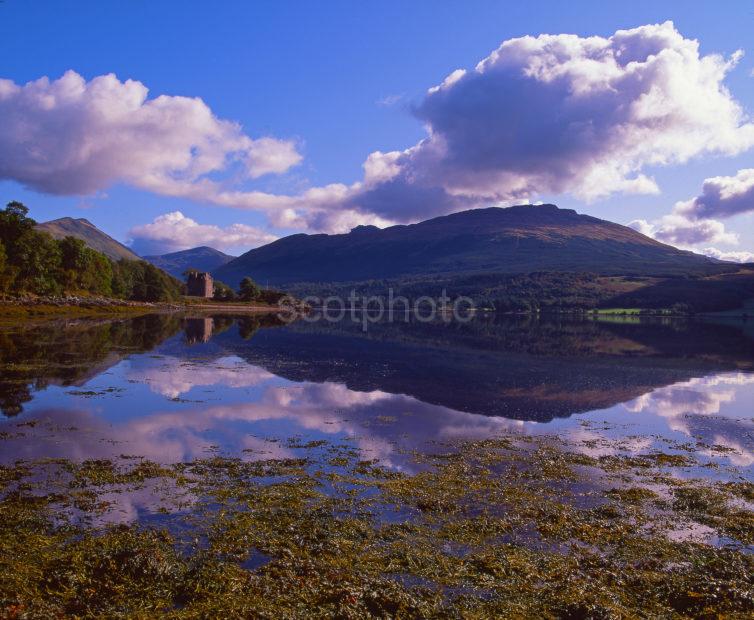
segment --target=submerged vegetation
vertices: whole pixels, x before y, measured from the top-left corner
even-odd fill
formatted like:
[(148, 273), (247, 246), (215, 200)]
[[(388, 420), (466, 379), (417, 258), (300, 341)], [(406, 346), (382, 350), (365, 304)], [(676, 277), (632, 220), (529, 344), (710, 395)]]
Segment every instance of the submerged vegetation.
[[(402, 473), (361, 459), (351, 443), (289, 441), (286, 447), (294, 456), (274, 460), (248, 451), (246, 460), (213, 454), (191, 462), (162, 465), (124, 454), (119, 460), (18, 462), (0, 469), (0, 615), (7, 617), (186, 617), (531, 617), (554, 618), (672, 617), (750, 617), (754, 610), (754, 557), (747, 552), (754, 541), (753, 484), (741, 481), (715, 482), (692, 479), (693, 455), (655, 453), (592, 458), (553, 438), (535, 440), (512, 436), (455, 446), (438, 445), (436, 454), (414, 456), (415, 473)], [(122, 514), (127, 507), (141, 518), (138, 522)]]
[[(258, 356), (307, 373), (318, 370), (311, 353), (353, 368), (353, 374), (338, 375), (327, 365), (327, 380), (351, 386), (363, 367), (325, 347), (326, 340), (291, 336), (319, 334), (316, 324), (260, 333), (260, 328), (277, 324), (272, 316), (219, 314), (188, 317), (160, 314), (119, 321), (59, 321), (0, 329), (0, 408), (5, 415), (0, 438), (0, 618), (204, 618), (249, 617), (515, 618), (752, 617), (754, 608), (754, 485), (744, 477), (751, 471), (726, 458), (737, 450), (713, 439), (637, 441), (638, 434), (614, 440), (587, 432), (568, 440), (492, 431), (495, 438), (470, 443), (406, 442), (392, 439), (412, 427), (399, 422), (417, 415), (402, 399), (343, 431), (302, 430), (302, 436), (279, 436), (266, 421), (286, 410), (282, 399), (266, 399), (262, 425), (237, 427), (228, 411), (216, 410), (233, 433), (246, 439), (232, 456), (204, 442), (223, 442), (192, 407), (178, 407), (168, 392), (170, 414), (190, 422), (191, 449), (164, 451), (185, 462), (154, 462), (141, 457), (145, 446), (117, 424), (102, 435), (89, 416), (64, 417), (67, 405), (20, 415), (37, 390), (49, 385), (76, 386), (66, 391), (78, 404), (91, 397), (92, 412), (103, 411), (109, 394), (140, 417), (148, 408), (114, 379), (88, 382), (130, 353), (147, 351), (160, 375), (179, 367), (160, 363), (161, 355), (176, 356), (187, 376), (224, 357), (223, 373), (248, 368), (237, 359)], [(624, 383), (645, 360), (654, 381), (688, 376), (689, 359), (713, 358), (715, 366), (700, 366), (700, 376), (715, 368), (751, 368), (751, 342), (738, 327), (652, 320), (638, 332), (634, 323), (561, 322), (509, 319), (502, 323), (487, 317), (461, 327), (420, 324), (410, 332), (399, 324), (378, 326), (352, 348), (365, 352), (374, 337), (384, 348), (394, 340), (427, 346), (427, 356), (408, 358), (434, 384), (473, 390), (491, 400), (481, 384), (492, 385), (501, 401), (504, 387), (474, 366), (466, 373), (464, 350), (521, 389), (527, 385), (511, 369), (521, 366), (528, 374), (552, 355), (567, 372), (558, 400), (584, 391), (573, 371), (585, 366), (590, 408), (595, 407), (599, 370), (580, 361), (607, 358)], [(161, 459), (164, 438), (146, 415), (139, 422), (155, 439)], [(373, 447), (387, 446), (390, 461), (363, 460)], [(538, 406), (536, 392), (522, 390), (520, 397), (530, 414)], [(431, 359), (455, 360), (447, 375), (440, 375)], [(45, 442), (76, 447), (74, 451), (34, 450)], [(357, 388), (406, 394), (390, 384)], [(82, 455), (74, 459), (29, 457), (33, 454)], [(396, 428), (394, 433), (370, 434), (367, 426)], [(145, 378), (134, 363), (128, 384)], [(315, 402), (301, 397), (311, 422)], [(484, 352), (489, 346), (502, 355), (488, 362)], [(323, 381), (317, 375), (303, 374), (296, 381)], [(682, 360), (681, 375), (663, 374), (677, 365)], [(193, 347), (216, 337), (212, 348)], [(349, 334), (340, 325), (337, 340)], [(154, 348), (170, 337), (169, 347)]]

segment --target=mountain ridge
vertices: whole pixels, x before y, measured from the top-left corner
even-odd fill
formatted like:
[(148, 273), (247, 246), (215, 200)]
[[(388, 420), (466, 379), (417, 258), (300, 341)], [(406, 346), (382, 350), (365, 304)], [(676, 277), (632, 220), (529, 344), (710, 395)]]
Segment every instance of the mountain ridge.
[(37, 224), (37, 229), (48, 233), (56, 239), (61, 239), (67, 236), (72, 236), (82, 240), (91, 248), (104, 254), (115, 261), (122, 259), (139, 261), (140, 257), (127, 247), (102, 231), (91, 222), (84, 218), (64, 217)]
[(183, 274), (186, 270), (191, 268), (209, 272), (231, 261), (236, 257), (224, 253), (209, 246), (200, 246), (161, 255), (146, 256), (142, 258), (177, 278), (183, 279)]
[(291, 235), (252, 250), (214, 270), (215, 277), (231, 284), (248, 275), (259, 281), (279, 286), (299, 282), (342, 282), (441, 274), (528, 273), (543, 271), (592, 272), (607, 275), (670, 275), (694, 273), (705, 274), (728, 270), (725, 263), (661, 243), (629, 227), (547, 204), (474, 209), (437, 217), (414, 224), (392, 226), (382, 229), (371, 226), (359, 226), (344, 234)]

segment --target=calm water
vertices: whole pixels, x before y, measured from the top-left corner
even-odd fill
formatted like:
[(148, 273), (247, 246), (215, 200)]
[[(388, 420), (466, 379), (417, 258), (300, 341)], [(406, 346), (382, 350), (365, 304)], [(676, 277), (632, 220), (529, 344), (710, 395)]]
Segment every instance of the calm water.
[(219, 316), (200, 318), (157, 315), (117, 321), (83, 321), (0, 328), (0, 404), (1, 462), (50, 457), (85, 459), (136, 455), (162, 462), (178, 462), (217, 453), (250, 459), (295, 456), (295, 443), (322, 439), (353, 444), (365, 459), (376, 458), (396, 469), (410, 469), (409, 451), (433, 450), (458, 439), (482, 439), (504, 432), (558, 434), (590, 454), (646, 452), (655, 448), (693, 450), (719, 465), (725, 475), (751, 478), (754, 460), (754, 323), (619, 320), (610, 322), (479, 317), (467, 324), (374, 324), (366, 334), (356, 324), (298, 323), (279, 327), (263, 319)]

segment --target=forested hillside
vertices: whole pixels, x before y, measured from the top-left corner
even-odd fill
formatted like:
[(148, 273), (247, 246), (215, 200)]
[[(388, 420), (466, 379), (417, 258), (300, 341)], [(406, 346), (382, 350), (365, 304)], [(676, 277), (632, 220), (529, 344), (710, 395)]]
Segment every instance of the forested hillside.
[(38, 229), (36, 221), (28, 216), (28, 208), (16, 201), (10, 203), (0, 213), (0, 294), (11, 296), (26, 294), (44, 295), (81, 294), (98, 295), (138, 301), (169, 301), (179, 298), (182, 292), (182, 283), (145, 261), (120, 260), (114, 261), (103, 254), (90, 248), (80, 239), (68, 236), (58, 240)]

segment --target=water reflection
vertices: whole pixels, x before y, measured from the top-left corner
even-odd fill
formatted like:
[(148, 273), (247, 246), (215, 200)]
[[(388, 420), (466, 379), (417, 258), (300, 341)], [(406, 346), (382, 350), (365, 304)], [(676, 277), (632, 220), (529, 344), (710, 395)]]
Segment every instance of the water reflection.
[(128, 379), (137, 382), (144, 382), (156, 393), (172, 399), (176, 399), (187, 393), (193, 388), (215, 386), (222, 386), (232, 388), (251, 387), (259, 384), (275, 376), (262, 368), (250, 365), (240, 358), (235, 356), (221, 357), (205, 364), (198, 365), (173, 356), (153, 358), (137, 366), (133, 366), (127, 374)]
[(658, 416), (666, 421), (668, 429), (682, 434), (701, 443), (700, 450), (710, 453), (726, 454), (731, 463), (738, 466), (751, 466), (754, 462), (754, 419), (750, 405), (754, 391), (754, 375), (739, 372), (722, 374), (701, 378), (697, 378), (652, 391), (624, 405), (627, 411)]
[(187, 318), (184, 322), (184, 328), (186, 340), (188, 344), (205, 343), (209, 341), (213, 334), (214, 320), (212, 317), (203, 317), (201, 318)]
[(223, 316), (188, 318), (166, 315), (111, 322), (73, 322), (32, 327), (20, 326), (0, 331), (0, 402), (8, 419), (0, 425), (3, 461), (43, 457), (104, 458), (130, 453), (163, 462), (177, 462), (219, 451), (248, 459), (293, 456), (296, 447), (286, 441), (293, 436), (352, 442), (364, 458), (378, 458), (395, 468), (407, 468), (409, 451), (431, 449), (456, 438), (482, 439), (503, 432), (557, 432), (593, 451), (647, 451), (660, 438), (694, 442), (711, 457), (746, 468), (754, 463), (751, 411), (746, 410), (754, 395), (754, 343), (746, 325), (681, 322), (624, 322), (503, 320), (483, 317), (468, 324), (378, 325), (366, 335), (347, 326), (300, 324), (276, 327), (272, 318)]
[(0, 328), (0, 409), (8, 418), (17, 415), (23, 410), (23, 404), (33, 400), (32, 391), (42, 390), (51, 385), (80, 386), (108, 369), (127, 355), (148, 351), (181, 330), (181, 322), (178, 317), (167, 315), (152, 315), (128, 320), (112, 321), (77, 320), (52, 322), (39, 325), (22, 324)]

